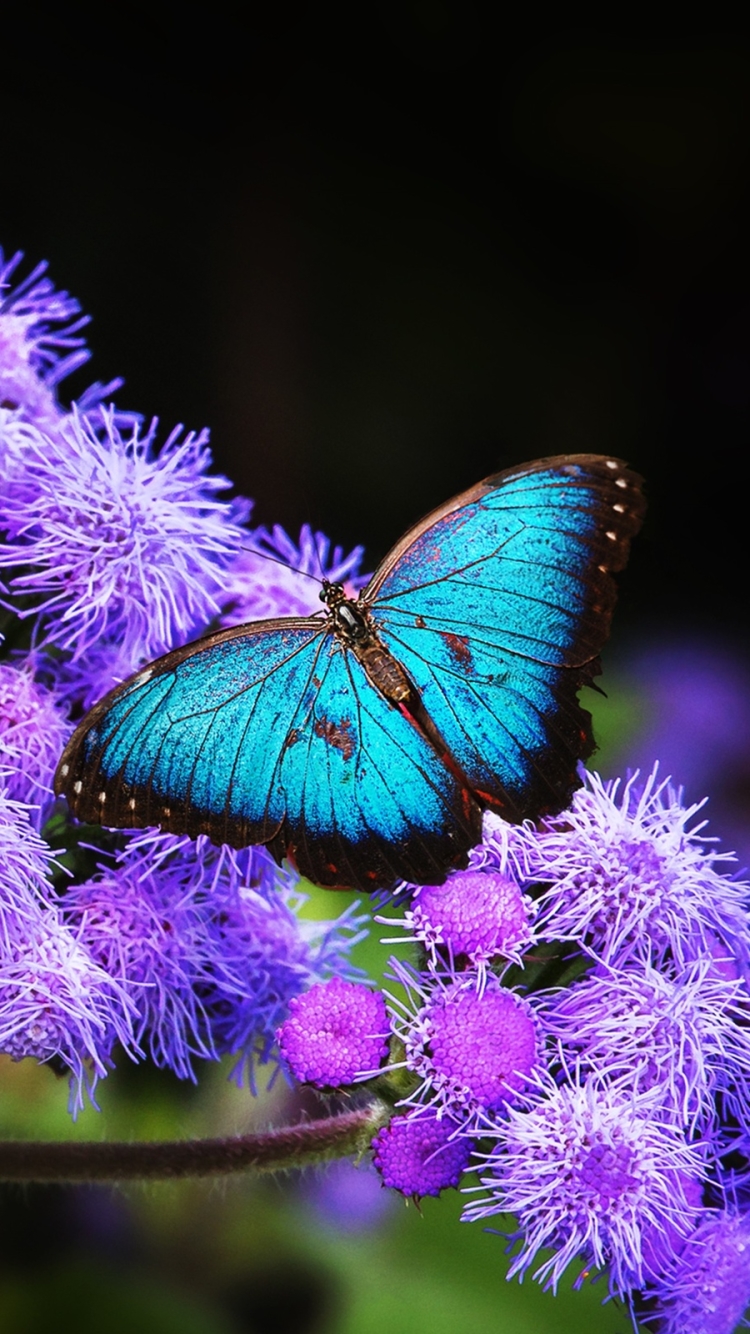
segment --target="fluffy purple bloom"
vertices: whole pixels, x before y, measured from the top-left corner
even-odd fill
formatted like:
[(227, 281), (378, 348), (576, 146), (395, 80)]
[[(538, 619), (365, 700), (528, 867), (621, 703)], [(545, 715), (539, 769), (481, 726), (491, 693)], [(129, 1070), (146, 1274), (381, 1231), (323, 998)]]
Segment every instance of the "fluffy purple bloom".
[(743, 1317), (750, 1303), (750, 1215), (731, 1210), (707, 1210), (690, 1236), (662, 1275), (644, 1289), (644, 1297), (656, 1302), (656, 1308), (646, 1317), (641, 1317), (645, 1325), (654, 1323), (660, 1334), (730, 1334), (745, 1323)]
[(494, 959), (504, 959), (520, 964), (523, 951), (531, 944), (532, 934), (529, 922), (532, 909), (531, 900), (523, 894), (515, 881), (498, 870), (468, 870), (452, 874), (441, 886), (414, 886), (411, 902), (401, 921), (379, 917), (378, 921), (403, 927), (411, 938), (424, 944), (434, 962), (443, 952), (451, 960), (465, 959), (481, 967)]
[(539, 1064), (542, 1049), (537, 1021), (528, 1002), (500, 984), (493, 974), (485, 977), (472, 972), (444, 977), (417, 974), (392, 960), (393, 978), (420, 995), (424, 1002), (415, 1014), (405, 1005), (394, 1016), (394, 1027), (405, 1046), (405, 1066), (422, 1080), (412, 1100), (418, 1104), (429, 1104), (463, 1118), (501, 1110), (517, 1096)]
[(304, 902), (290, 873), (280, 872), (264, 849), (247, 849), (239, 853), (207, 843), (148, 831), (129, 839), (115, 866), (67, 890), (63, 904), (66, 918), (102, 968), (129, 992), (134, 1009), (135, 1039), (159, 1066), (170, 1068), (181, 1078), (194, 1078), (194, 1058), (212, 1059), (231, 1051), (252, 1076), (253, 1060), (267, 1061), (273, 1053), (275, 1033), (291, 997), (327, 971), (346, 967), (346, 953), (358, 937), (360, 922), (349, 909), (336, 923), (301, 923), (296, 914)]
[(97, 1079), (106, 1074), (114, 1044), (118, 1041), (133, 1055), (132, 1004), (123, 986), (96, 962), (77, 933), (61, 920), (52, 906), (37, 905), (34, 915), (26, 915), (0, 950), (0, 1050), (16, 1060), (31, 1056), (41, 1063), (57, 1059), (71, 1071), (71, 1112), (82, 1108), (84, 1090), (92, 1096)]
[(439, 1119), (433, 1112), (421, 1115), (396, 1115), (373, 1139), (374, 1162), (382, 1177), (383, 1183), (408, 1197), (438, 1196), (444, 1189), (457, 1186), (470, 1161), (473, 1149), (471, 1141), (456, 1134), (456, 1127), (447, 1119)]
[(52, 791), (52, 780), (58, 759), (71, 730), (71, 726), (61, 710), (54, 694), (37, 681), (28, 666), (17, 666), (0, 662), (0, 749), (9, 798), (38, 806), (35, 815), (40, 815)]
[(567, 1067), (580, 1063), (581, 1070), (607, 1074), (610, 1079), (625, 1078), (635, 1091), (654, 1090), (662, 1115), (668, 1115), (684, 1126), (704, 1125), (713, 1118), (716, 1093), (724, 1091), (744, 1121), (750, 1113), (750, 1032), (747, 1028), (742, 983), (712, 976), (713, 960), (709, 957), (688, 966), (676, 977), (647, 965), (610, 968), (602, 965), (582, 979), (550, 996), (536, 998), (536, 1006), (548, 1034), (558, 1040)]
[[(545, 886), (538, 904), (537, 934), (547, 940), (575, 940), (589, 953), (607, 962), (634, 955), (656, 959), (673, 956), (679, 968), (707, 952), (717, 937), (732, 944), (733, 951), (748, 955), (750, 948), (746, 903), (747, 886), (722, 873), (721, 867), (734, 860), (733, 853), (718, 853), (702, 833), (704, 825), (689, 827), (701, 805), (684, 806), (667, 781), (658, 782), (655, 769), (641, 787), (633, 776), (620, 790), (619, 780), (605, 784), (596, 774), (585, 774), (585, 786), (574, 795), (570, 808), (558, 816), (546, 819), (539, 830), (530, 824), (498, 831), (497, 837), (507, 840), (510, 860), (522, 883)], [(490, 816), (485, 822), (490, 831), (498, 828)]]
[[(60, 381), (86, 362), (91, 355), (80, 332), (90, 322), (90, 317), (82, 314), (80, 304), (66, 292), (56, 290), (51, 280), (46, 276), (47, 262), (41, 262), (12, 290), (9, 281), (23, 258), (21, 251), (6, 260), (0, 247), (0, 408), (21, 409), (28, 418), (41, 424), (54, 425), (62, 414), (56, 398), (56, 388)], [(108, 387), (113, 392), (119, 385), (119, 380)]]
[(543, 1081), (537, 1093), (528, 1095), (526, 1106), (513, 1107), (492, 1131), (497, 1143), (487, 1160), (488, 1174), (481, 1177), (486, 1196), (466, 1207), (465, 1219), (474, 1220), (505, 1213), (517, 1215), (519, 1248), (507, 1275), (525, 1274), (545, 1247), (554, 1253), (540, 1264), (532, 1276), (554, 1290), (568, 1264), (579, 1256), (587, 1267), (609, 1267), (611, 1289), (620, 1296), (643, 1281), (642, 1243), (645, 1229), (671, 1228), (685, 1238), (694, 1230), (701, 1212), (687, 1197), (684, 1181), (701, 1179), (702, 1166), (699, 1148), (688, 1145), (677, 1129), (655, 1117), (652, 1102), (591, 1079), (583, 1086)]
[(333, 921), (305, 921), (298, 915), (308, 898), (296, 888), (297, 878), (289, 871), (279, 871), (264, 848), (248, 850), (254, 863), (264, 859), (275, 876), (273, 891), (262, 894), (245, 883), (234, 889), (227, 883), (225, 895), (212, 905), (211, 930), (224, 963), (241, 985), (238, 997), (216, 984), (203, 993), (213, 1039), (220, 1053), (227, 1052), (237, 1058), (233, 1074), (238, 1084), (244, 1080), (253, 1088), (255, 1063), (275, 1059), (277, 1032), (294, 999), (309, 986), (327, 978), (360, 976), (347, 957), (353, 945), (366, 936), (365, 917), (358, 915), (356, 902), (347, 908)]
[(23, 468), (0, 501), (0, 524), (9, 539), (0, 548), (0, 566), (25, 568), (9, 582), (21, 616), (39, 615), (43, 639), (77, 658), (102, 640), (119, 643), (134, 663), (187, 638), (218, 614), (224, 569), (244, 535), (236, 520), (246, 517), (247, 503), (231, 505), (214, 498), (230, 483), (207, 472), (211, 460), (206, 431), (180, 439), (181, 427), (174, 430), (157, 453), (155, 445), (156, 421), (142, 437), (137, 426), (125, 437), (110, 414), (103, 430), (96, 430), (89, 420), (74, 411), (51, 436), (26, 428)]
[(0, 787), (0, 949), (11, 951), (18, 940), (25, 940), (32, 934), (41, 904), (46, 902), (50, 889), (49, 879), (54, 863), (52, 851), (39, 834), (31, 821), (29, 807), (9, 796), (7, 785)]
[(332, 551), (330, 540), (320, 532), (313, 532), (308, 524), (302, 526), (298, 543), (294, 542), (278, 524), (270, 532), (261, 526), (245, 535), (242, 549), (227, 570), (224, 580), (222, 625), (230, 625), (250, 620), (288, 616), (309, 616), (322, 611), (319, 596), (322, 578), (347, 584), (352, 594), (367, 581), (359, 572), (364, 549), (359, 545), (347, 556), (338, 545)]
[(350, 1084), (364, 1074), (376, 1072), (388, 1054), (389, 1026), (384, 996), (361, 983), (334, 978), (327, 983), (315, 985), (289, 1002), (289, 1015), (278, 1031), (279, 1048), (296, 1078), (317, 1088), (335, 1087)]

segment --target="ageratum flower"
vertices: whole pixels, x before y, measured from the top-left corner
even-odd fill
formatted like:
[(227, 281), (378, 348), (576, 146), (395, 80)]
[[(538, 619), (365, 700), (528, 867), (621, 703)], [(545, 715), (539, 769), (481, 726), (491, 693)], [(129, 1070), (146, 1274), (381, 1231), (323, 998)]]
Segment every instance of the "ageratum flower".
[(538, 1070), (541, 1059), (541, 1039), (539, 1026), (529, 1002), (513, 991), (503, 987), (494, 975), (480, 975), (475, 969), (457, 974), (419, 974), (408, 966), (391, 959), (392, 977), (424, 1002), (417, 1008), (391, 999), (393, 1027), (405, 1047), (405, 1067), (421, 1080), (410, 1101), (415, 1106), (433, 1106), (439, 1114), (447, 1113), (465, 1121), (484, 1121), (488, 1113), (501, 1111), (516, 1098), (532, 1073)]
[(396, 1116), (373, 1138), (374, 1162), (385, 1184), (407, 1197), (438, 1196), (444, 1189), (457, 1186), (468, 1167), (473, 1150), (472, 1141), (456, 1134), (456, 1127), (447, 1119), (439, 1119), (434, 1112)]
[(128, 839), (114, 866), (67, 890), (63, 903), (63, 914), (97, 962), (128, 994), (133, 1006), (135, 1039), (157, 1065), (172, 1069), (179, 1077), (195, 1079), (194, 1058), (212, 1059), (231, 1051), (251, 1078), (254, 1060), (268, 1061), (275, 1052), (273, 1039), (291, 998), (322, 974), (347, 967), (346, 954), (359, 935), (359, 921), (347, 910), (336, 923), (299, 923), (297, 912), (306, 900), (296, 889), (296, 877), (278, 870), (266, 850), (249, 848), (239, 852), (214, 847), (203, 836), (196, 841), (148, 830)]
[(95, 1085), (112, 1064), (111, 1053), (117, 1041), (133, 1056), (132, 1003), (122, 985), (97, 963), (78, 934), (62, 921), (53, 906), (38, 904), (17, 921), (0, 948), (0, 1051), (17, 1060), (30, 1056), (43, 1063), (56, 1059), (71, 1071), (71, 1111), (75, 1114), (83, 1105), (84, 1091), (93, 1099)]
[(52, 436), (26, 427), (23, 470), (0, 499), (0, 524), (8, 538), (0, 548), (0, 567), (23, 569), (10, 579), (10, 596), (20, 616), (39, 616), (39, 638), (78, 659), (100, 641), (118, 642), (134, 664), (188, 638), (219, 612), (224, 570), (243, 537), (239, 523), (248, 513), (247, 502), (228, 504), (214, 497), (231, 484), (223, 477), (209, 475), (210, 456), (207, 431), (181, 438), (181, 428), (175, 428), (157, 453), (156, 420), (142, 437), (137, 426), (125, 437), (110, 414), (102, 431), (75, 410)]
[(684, 1127), (707, 1126), (714, 1118), (716, 1094), (723, 1092), (744, 1123), (750, 1115), (750, 1031), (746, 1026), (745, 989), (740, 979), (729, 981), (715, 974), (711, 956), (692, 963), (677, 975), (642, 964), (615, 968), (602, 965), (567, 988), (536, 998), (536, 1007), (548, 1034), (558, 1040), (565, 1065), (628, 1080), (632, 1088), (643, 1092), (654, 1090), (660, 1111)]
[(363, 1077), (360, 1073), (377, 1071), (388, 1054), (389, 1027), (384, 996), (363, 984), (335, 978), (325, 984), (317, 984), (289, 1002), (289, 1014), (278, 1031), (279, 1047), (292, 1072), (299, 1081), (321, 1089), (350, 1084)]
[(697, 1226), (660, 1277), (645, 1287), (643, 1296), (655, 1303), (655, 1308), (641, 1319), (645, 1325), (654, 1325), (660, 1334), (732, 1334), (735, 1329), (747, 1323), (742, 1319), (750, 1303), (750, 1215), (728, 1210), (705, 1210)]
[(411, 900), (402, 919), (376, 918), (381, 923), (401, 926), (408, 934), (384, 940), (383, 944), (411, 940), (425, 945), (434, 966), (446, 955), (450, 962), (467, 960), (482, 970), (491, 960), (507, 960), (520, 965), (522, 954), (531, 944), (533, 937), (530, 924), (533, 908), (532, 901), (522, 893), (516, 881), (500, 871), (488, 868), (460, 871), (450, 876), (440, 886), (411, 886)]
[(49, 878), (53, 865), (53, 853), (31, 822), (29, 807), (10, 796), (7, 784), (0, 786), (0, 947), (10, 952), (18, 941), (26, 941), (33, 932), (40, 905), (47, 901), (49, 893)]
[(359, 574), (364, 547), (358, 546), (347, 556), (338, 545), (332, 551), (330, 540), (320, 532), (315, 532), (305, 523), (296, 544), (278, 524), (270, 531), (261, 526), (245, 535), (242, 549), (225, 573), (221, 625), (231, 625), (249, 620), (287, 616), (309, 616), (321, 610), (319, 595), (322, 579), (344, 583), (352, 593), (365, 584), (366, 578)]
[[(91, 355), (80, 332), (90, 321), (90, 316), (81, 314), (80, 304), (65, 291), (57, 291), (46, 274), (47, 262), (41, 262), (11, 291), (9, 281), (23, 258), (23, 252), (18, 252), (6, 261), (0, 247), (0, 407), (20, 410), (27, 419), (49, 427), (57, 424), (62, 412), (57, 400), (56, 389), (61, 380), (83, 365)], [(118, 381), (107, 387), (112, 392), (122, 383)]]
[[(585, 773), (585, 786), (575, 793), (570, 808), (558, 816), (545, 819), (540, 830), (530, 824), (497, 832), (508, 843), (509, 857), (522, 884), (542, 886), (535, 929), (541, 939), (576, 941), (590, 954), (607, 962), (634, 956), (654, 959), (673, 958), (679, 968), (708, 952), (717, 939), (731, 943), (732, 952), (750, 956), (750, 938), (746, 906), (748, 887), (721, 872), (734, 855), (716, 851), (703, 833), (704, 824), (689, 827), (703, 803), (684, 807), (667, 780), (658, 783), (655, 768), (641, 787), (635, 775), (621, 789), (619, 780), (605, 784), (596, 774)], [(488, 816), (485, 826), (496, 830), (497, 821)]]
[(517, 1217), (519, 1249), (512, 1262), (507, 1276), (522, 1275), (535, 1263), (541, 1250), (551, 1247), (553, 1254), (539, 1265), (532, 1276), (555, 1290), (566, 1267), (578, 1257), (587, 1268), (609, 1268), (611, 1290), (620, 1295), (643, 1282), (643, 1232), (669, 1228), (687, 1238), (699, 1222), (700, 1210), (685, 1191), (686, 1178), (700, 1180), (704, 1171), (700, 1149), (687, 1143), (677, 1128), (654, 1115), (654, 1101), (629, 1093), (627, 1088), (591, 1078), (583, 1085), (573, 1082), (556, 1086), (551, 1079), (540, 1080), (537, 1090), (527, 1092), (524, 1105), (512, 1107), (491, 1131), (497, 1143), (487, 1158), (487, 1173), (480, 1178), (487, 1195), (466, 1207), (464, 1218), (475, 1220), (509, 1212)]
[(43, 808), (51, 794), (53, 774), (61, 752), (72, 728), (59, 706), (56, 696), (36, 680), (28, 663), (23, 666), (12, 665), (0, 662), (0, 761), (6, 774), (7, 792), (10, 798), (35, 805), (30, 815), (38, 824)]

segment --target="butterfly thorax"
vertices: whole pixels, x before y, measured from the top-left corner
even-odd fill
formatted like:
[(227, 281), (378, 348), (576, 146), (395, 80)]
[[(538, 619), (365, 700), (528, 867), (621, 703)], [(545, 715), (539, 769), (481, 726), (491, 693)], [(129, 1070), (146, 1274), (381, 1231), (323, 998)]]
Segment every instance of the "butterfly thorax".
[(415, 688), (404, 669), (383, 644), (372, 625), (367, 608), (359, 602), (347, 597), (343, 585), (323, 580), (320, 598), (328, 607), (332, 628), (339, 642), (349, 649), (360, 663), (370, 681), (381, 694), (393, 704), (407, 704), (415, 698)]

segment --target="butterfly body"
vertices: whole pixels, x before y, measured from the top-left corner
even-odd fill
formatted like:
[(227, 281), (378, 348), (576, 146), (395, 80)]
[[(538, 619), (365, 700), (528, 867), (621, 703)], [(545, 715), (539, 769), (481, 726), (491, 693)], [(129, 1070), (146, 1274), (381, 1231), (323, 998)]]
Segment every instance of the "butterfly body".
[(221, 631), (167, 655), (114, 690), (82, 721), (62, 757), (56, 783), (78, 817), (117, 827), (154, 825), (239, 846), (261, 842), (319, 884), (370, 889), (401, 879), (438, 884), (481, 836), (481, 812), (488, 806), (512, 821), (563, 808), (578, 783), (577, 763), (593, 750), (589, 716), (577, 703), (577, 691), (596, 674), (614, 603), (612, 571), (621, 568), (644, 509), (637, 480), (618, 460), (583, 455), (544, 460), (488, 478), (431, 514), (402, 538), (355, 600), (340, 585), (322, 581), (323, 616), (262, 621)]

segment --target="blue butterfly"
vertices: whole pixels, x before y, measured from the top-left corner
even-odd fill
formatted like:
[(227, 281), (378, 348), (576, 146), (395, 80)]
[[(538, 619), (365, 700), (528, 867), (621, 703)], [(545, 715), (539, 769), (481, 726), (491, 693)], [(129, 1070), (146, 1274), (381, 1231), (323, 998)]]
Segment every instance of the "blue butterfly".
[(645, 510), (638, 479), (618, 459), (576, 454), (533, 462), (489, 477), (443, 505), (410, 529), (386, 557), (356, 601), (340, 585), (323, 580), (318, 616), (265, 620), (221, 630), (161, 658), (109, 693), (81, 722), (60, 759), (55, 792), (66, 795), (75, 817), (113, 827), (155, 826), (236, 846), (265, 843), (279, 861), (288, 856), (302, 874), (320, 885), (370, 890), (397, 882), (440, 883), (481, 837), (481, 812), (488, 807), (512, 822), (564, 808), (578, 784), (577, 763), (594, 749), (589, 714), (578, 705), (577, 692), (600, 670), (597, 656), (608, 634), (615, 594), (611, 572), (622, 569)]

